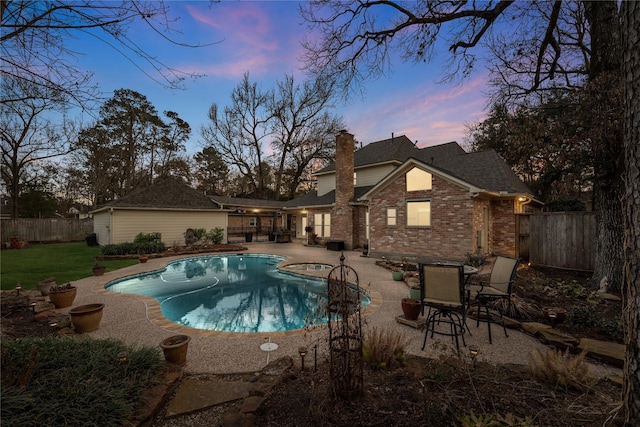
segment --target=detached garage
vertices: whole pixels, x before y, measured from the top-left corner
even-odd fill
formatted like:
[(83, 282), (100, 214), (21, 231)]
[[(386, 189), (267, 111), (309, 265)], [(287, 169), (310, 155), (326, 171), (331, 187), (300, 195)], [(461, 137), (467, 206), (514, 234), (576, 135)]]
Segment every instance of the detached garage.
[(99, 245), (132, 242), (137, 234), (141, 232), (148, 233), (159, 232), (163, 243), (168, 246), (175, 244), (184, 245), (184, 233), (189, 228), (203, 228), (208, 231), (215, 228), (224, 228), (224, 242), (227, 238), (228, 210), (223, 209), (202, 192), (194, 189), (174, 178), (164, 178), (147, 187), (135, 191), (123, 197), (105, 204), (92, 212), (94, 221), (94, 230)]

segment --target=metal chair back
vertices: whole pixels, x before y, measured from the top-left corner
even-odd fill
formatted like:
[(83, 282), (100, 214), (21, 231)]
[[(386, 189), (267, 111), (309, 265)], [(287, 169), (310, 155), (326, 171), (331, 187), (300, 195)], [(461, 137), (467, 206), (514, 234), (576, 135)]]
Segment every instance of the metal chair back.
[(421, 289), (421, 297), (424, 304), (429, 305), (431, 302), (439, 305), (448, 305), (453, 307), (462, 306), (464, 303), (464, 282), (463, 265), (457, 265), (425, 264), (420, 264), (419, 268)]
[(506, 294), (510, 294), (512, 286), (520, 260), (519, 259), (498, 255), (496, 259), (490, 275), (489, 286), (490, 286)]

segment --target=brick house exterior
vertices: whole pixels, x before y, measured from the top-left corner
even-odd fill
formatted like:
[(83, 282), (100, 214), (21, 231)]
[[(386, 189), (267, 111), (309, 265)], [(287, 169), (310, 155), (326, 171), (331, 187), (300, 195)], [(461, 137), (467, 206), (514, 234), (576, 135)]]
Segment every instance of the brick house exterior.
[[(205, 195), (180, 183), (158, 183), (97, 210), (93, 214), (104, 214), (104, 230), (111, 230), (112, 237), (101, 240), (110, 242), (122, 238), (113, 235), (113, 230), (129, 231), (123, 238), (129, 238), (131, 225), (138, 231), (163, 231), (163, 235), (177, 241), (187, 227), (202, 227), (223, 226), (228, 239), (243, 239), (249, 233), (254, 238), (270, 239), (278, 235), (307, 241), (309, 229), (321, 243), (339, 239), (347, 250), (367, 247), (370, 256), (432, 260), (464, 260), (469, 253), (516, 255), (516, 214), (538, 210), (541, 205), (494, 150), (467, 153), (455, 142), (420, 149), (405, 136), (374, 142), (356, 150), (354, 135), (342, 130), (336, 137), (336, 161), (315, 173), (317, 190), (290, 201), (275, 201)], [(115, 210), (122, 216), (127, 215), (126, 220), (111, 224)], [(162, 224), (149, 221), (154, 214)]]
[[(538, 210), (541, 204), (533, 198), (530, 191), (493, 150), (466, 153), (456, 142), (418, 149), (405, 135), (375, 142), (355, 151), (353, 135), (343, 131), (336, 138), (336, 161), (317, 173), (317, 191), (286, 203), (289, 214), (293, 215), (296, 210), (307, 217), (307, 222), (321, 240), (342, 240), (347, 250), (367, 246), (371, 256), (433, 260), (462, 260), (470, 253), (516, 255), (516, 215), (520, 212)], [(425, 211), (419, 215), (425, 223), (411, 224), (413, 215), (407, 211), (412, 203)], [(407, 188), (407, 180), (411, 181), (410, 186), (425, 181), (416, 188)], [(413, 173), (419, 178), (406, 178)], [(315, 221), (322, 221), (321, 227)]]

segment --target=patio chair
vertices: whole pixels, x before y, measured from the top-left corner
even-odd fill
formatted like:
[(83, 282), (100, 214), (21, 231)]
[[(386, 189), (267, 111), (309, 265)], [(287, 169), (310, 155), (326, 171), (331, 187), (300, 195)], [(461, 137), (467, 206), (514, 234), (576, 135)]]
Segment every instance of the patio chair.
[[(431, 332), (431, 338), (435, 334), (450, 336), (455, 340), (457, 350), (459, 351), (459, 336), (461, 336), (463, 345), (467, 346), (464, 337), (466, 326), (466, 313), (463, 266), (459, 265), (427, 264), (419, 264), (420, 289), (422, 306), (422, 312), (424, 316), (425, 308), (429, 309), (425, 324), (425, 333), (422, 350), (424, 350), (428, 336)], [(436, 322), (439, 324), (443, 323), (449, 326), (449, 331), (436, 330)]]
[[(520, 259), (498, 255), (490, 273), (489, 281), (482, 281), (477, 285), (472, 285), (471, 290), (477, 291), (475, 298), (478, 307), (477, 314), (477, 327), (479, 326), (481, 311), (484, 310), (488, 327), (489, 342), (492, 343), (491, 328), (492, 317), (489, 311), (489, 305), (497, 301), (502, 299), (507, 301), (507, 308), (511, 303), (511, 297), (513, 284)], [(494, 305), (496, 311), (500, 314), (500, 318), (506, 338), (508, 337), (502, 309)]]

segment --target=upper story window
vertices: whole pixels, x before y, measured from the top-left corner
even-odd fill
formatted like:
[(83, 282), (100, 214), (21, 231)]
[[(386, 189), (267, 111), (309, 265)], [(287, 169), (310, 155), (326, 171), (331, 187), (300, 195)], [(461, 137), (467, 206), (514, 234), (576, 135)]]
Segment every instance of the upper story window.
[(414, 168), (406, 173), (406, 189), (409, 193), (411, 191), (428, 190), (432, 190), (432, 175), (424, 170), (418, 168)]
[(257, 218), (255, 217), (249, 217), (249, 226), (252, 227), (256, 227), (257, 225)]

